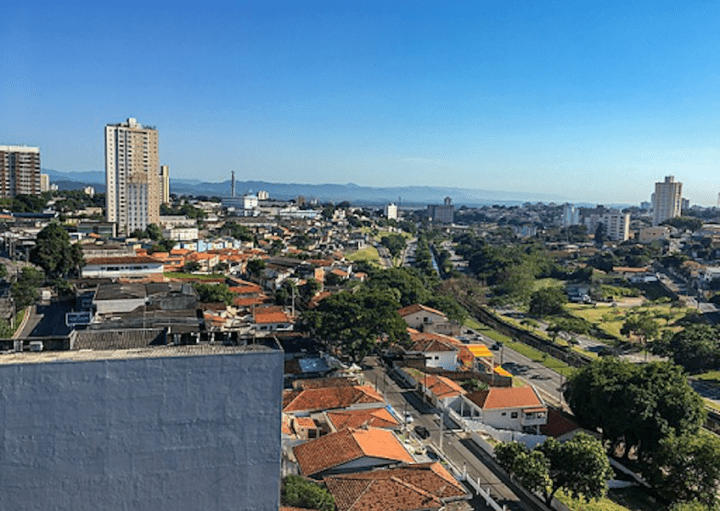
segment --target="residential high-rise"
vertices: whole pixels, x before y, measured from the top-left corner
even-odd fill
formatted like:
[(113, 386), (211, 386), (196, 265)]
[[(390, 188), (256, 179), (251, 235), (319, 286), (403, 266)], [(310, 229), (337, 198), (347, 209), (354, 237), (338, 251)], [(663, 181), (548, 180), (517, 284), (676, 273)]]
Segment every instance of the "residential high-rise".
[(682, 192), (682, 183), (674, 181), (674, 176), (666, 176), (664, 182), (655, 182), (655, 192), (652, 199), (653, 211), (653, 225), (656, 226), (668, 219), (681, 216)]
[(160, 165), (160, 176), (162, 192), (161, 194), (162, 198), (162, 203), (168, 205), (170, 204), (170, 187), (169, 170), (169, 166), (165, 165)]
[(428, 216), (431, 221), (435, 223), (439, 223), (452, 224), (454, 220), (454, 206), (452, 205), (452, 201), (450, 197), (445, 197), (443, 205), (428, 205)]
[(106, 194), (106, 211), (107, 221), (117, 223), (119, 233), (127, 235), (138, 229), (144, 230), (149, 224), (159, 224), (160, 206), (162, 195), (159, 167), (158, 132), (154, 127), (140, 125), (135, 118), (128, 118), (127, 122), (105, 126)]
[(39, 195), (41, 191), (40, 152), (39, 147), (13, 146), (0, 145), (0, 198), (11, 198), (21, 194), (32, 195)]

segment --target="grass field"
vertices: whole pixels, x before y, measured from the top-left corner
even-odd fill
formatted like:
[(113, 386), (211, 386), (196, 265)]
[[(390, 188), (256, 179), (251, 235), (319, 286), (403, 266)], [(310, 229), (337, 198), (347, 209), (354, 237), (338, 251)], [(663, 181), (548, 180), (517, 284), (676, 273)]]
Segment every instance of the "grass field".
[(692, 376), (695, 378), (711, 384), (720, 384), (720, 370), (714, 370)]
[(644, 305), (637, 308), (633, 307), (594, 306), (578, 304), (566, 304), (565, 309), (572, 315), (586, 320), (610, 336), (619, 339), (627, 339), (620, 331), (628, 315), (641, 311), (647, 311), (656, 319), (662, 330), (668, 329), (674, 331), (680, 330), (673, 324), (687, 313), (687, 308), (674, 308), (667, 305)]
[(657, 511), (666, 507), (649, 495), (646, 491), (636, 488), (630, 488), (628, 489), (610, 489), (607, 496), (599, 500), (587, 502), (579, 499), (573, 499), (561, 492), (555, 495), (561, 502), (574, 511)]
[(355, 262), (361, 261), (365, 261), (375, 265), (380, 266), (380, 257), (378, 251), (375, 247), (369, 246), (347, 255), (346, 254), (346, 259)]

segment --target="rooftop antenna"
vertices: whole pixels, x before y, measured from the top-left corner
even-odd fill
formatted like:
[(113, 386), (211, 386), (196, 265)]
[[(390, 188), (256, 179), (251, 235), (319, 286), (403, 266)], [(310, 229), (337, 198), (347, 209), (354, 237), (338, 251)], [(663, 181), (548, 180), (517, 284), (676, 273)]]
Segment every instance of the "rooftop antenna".
[(231, 196), (234, 197), (235, 197), (235, 173), (233, 169), (231, 172)]

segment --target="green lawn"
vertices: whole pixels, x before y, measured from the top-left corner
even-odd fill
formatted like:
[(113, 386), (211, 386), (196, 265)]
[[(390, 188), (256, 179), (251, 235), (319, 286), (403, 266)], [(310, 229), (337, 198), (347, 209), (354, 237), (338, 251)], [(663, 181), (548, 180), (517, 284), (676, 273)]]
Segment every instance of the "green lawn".
[(704, 373), (693, 375), (693, 378), (704, 381), (704, 382), (712, 384), (720, 384), (720, 370), (711, 370), (713, 371), (708, 371)]
[(561, 492), (555, 495), (560, 501), (574, 511), (657, 511), (666, 507), (648, 494), (645, 490), (638, 488), (629, 488), (627, 489), (613, 489), (609, 490), (607, 496), (599, 500), (588, 502), (578, 499), (573, 499)]
[(364, 248), (352, 253), (345, 256), (347, 260), (355, 262), (362, 261), (366, 261), (372, 264), (380, 265), (380, 257), (378, 251), (374, 246), (368, 246)]
[(637, 308), (633, 307), (626, 307), (596, 306), (580, 304), (566, 304), (565, 309), (569, 314), (586, 320), (610, 336), (619, 339), (627, 339), (620, 331), (628, 315), (640, 311), (647, 311), (654, 316), (662, 330), (669, 329), (676, 332), (680, 327), (673, 326), (675, 322), (686, 314), (687, 308), (673, 308), (668, 305), (643, 305)]

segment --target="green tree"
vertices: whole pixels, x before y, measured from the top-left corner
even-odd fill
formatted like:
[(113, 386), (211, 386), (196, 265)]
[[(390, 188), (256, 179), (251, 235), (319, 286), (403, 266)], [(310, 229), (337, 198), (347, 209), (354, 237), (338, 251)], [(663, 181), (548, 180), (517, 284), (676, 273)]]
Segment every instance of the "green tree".
[(535, 315), (539, 316), (543, 316), (559, 314), (563, 311), (563, 306), (567, 301), (566, 294), (562, 288), (558, 287), (546, 287), (533, 292), (530, 299), (530, 312)]
[(193, 288), (197, 291), (200, 302), (209, 303), (214, 303), (221, 302), (227, 305), (231, 305), (233, 301), (234, 295), (229, 289), (227, 285), (223, 283), (213, 284), (193, 283)]
[(148, 236), (151, 240), (158, 241), (163, 238), (162, 231), (160, 227), (153, 223), (147, 225), (146, 230)]
[(720, 439), (709, 433), (703, 433), (696, 435), (687, 435), (680, 437), (672, 435), (662, 440), (657, 454), (653, 459), (653, 472), (651, 477), (657, 488), (661, 489), (662, 493), (676, 502), (689, 502), (696, 501), (711, 509), (715, 509), (718, 502), (717, 491), (720, 484)]
[(303, 312), (298, 325), (299, 330), (310, 332), (332, 349), (350, 357), (355, 362), (359, 362), (367, 355), (379, 346), (400, 342), (408, 342), (407, 325), (397, 313), (399, 306), (396, 296), (392, 291), (361, 288), (357, 292), (343, 291), (330, 296), (322, 301), (317, 308)]
[(405, 237), (399, 234), (390, 234), (381, 238), (381, 244), (387, 248), (390, 253), (394, 258), (399, 256), (406, 247), (406, 242)]
[(549, 473), (550, 471), (550, 465), (547, 459), (542, 452), (536, 450), (530, 451), (525, 445), (518, 442), (501, 443), (495, 447), (495, 455), (499, 464), (504, 470), (518, 479), (525, 488), (531, 491), (545, 494), (551, 484)]
[(6, 280), (7, 276), (8, 276), (8, 272), (7, 268), (4, 264), (0, 264), (0, 279), (5, 280)]
[(298, 288), (301, 297), (305, 300), (309, 300), (316, 295), (316, 293), (322, 289), (322, 285), (315, 278), (311, 278), (306, 280), (306, 282)]
[(315, 482), (307, 480), (300, 476), (293, 475), (289, 475), (282, 481), (281, 498), (282, 504), (286, 506), (313, 509), (320, 511), (335, 511), (335, 503), (334, 498), (327, 489)]
[(596, 230), (594, 234), (594, 240), (596, 244), (601, 246), (607, 239), (607, 230), (605, 224), (602, 222), (598, 222)]
[(599, 499), (604, 496), (607, 490), (607, 481), (611, 479), (613, 474), (609, 460), (601, 442), (594, 437), (580, 432), (570, 440), (562, 444), (553, 438), (549, 438), (537, 449), (547, 457), (550, 466), (549, 475), (551, 482), (550, 488), (545, 494), (545, 502), (549, 505), (556, 492), (561, 489), (574, 498), (582, 498), (588, 501), (592, 499)]
[(44, 281), (44, 276), (42, 271), (29, 266), (23, 268), (16, 281), (11, 286), (11, 293), (17, 309), (22, 309), (35, 303), (39, 299), (38, 288)]
[(81, 247), (77, 244), (71, 244), (67, 231), (57, 222), (52, 222), (38, 233), (35, 246), (30, 253), (30, 261), (41, 267), (50, 277), (57, 278), (64, 277), (71, 273), (78, 273), (84, 264), (84, 259)]
[(568, 380), (565, 387), (565, 397), (577, 420), (585, 427), (592, 430), (599, 429), (613, 451), (623, 445), (625, 458), (634, 448), (639, 457), (650, 456), (656, 451), (662, 439), (673, 434), (677, 436), (696, 433), (704, 422), (705, 412), (702, 399), (690, 386), (680, 367), (668, 362), (654, 362), (638, 365), (612, 357), (605, 357), (594, 361), (574, 373)]
[(647, 349), (647, 342), (656, 339), (660, 333), (660, 325), (648, 312), (642, 312), (644, 313), (630, 315), (625, 321), (620, 330), (621, 334), (625, 335), (629, 337), (633, 335), (637, 336), (646, 351)]
[(512, 475), (518, 478), (527, 489), (541, 493), (546, 501), (549, 506), (555, 494), (561, 489), (574, 498), (581, 498), (587, 501), (603, 497), (607, 490), (607, 482), (613, 474), (608, 457), (600, 441), (593, 437), (584, 433), (580, 433), (563, 444), (550, 437), (541, 445), (530, 451), (523, 445), (516, 442), (498, 445), (495, 450), (499, 464)]
[(653, 343), (652, 352), (658, 355), (671, 357), (675, 363), (684, 367), (687, 372), (694, 373), (716, 367), (720, 352), (718, 341), (720, 333), (716, 327), (705, 324), (693, 324), (674, 334), (668, 330), (659, 341)]
[(265, 260), (258, 258), (251, 260), (247, 262), (246, 269), (249, 274), (253, 276), (258, 277), (262, 275), (262, 273), (266, 266)]

